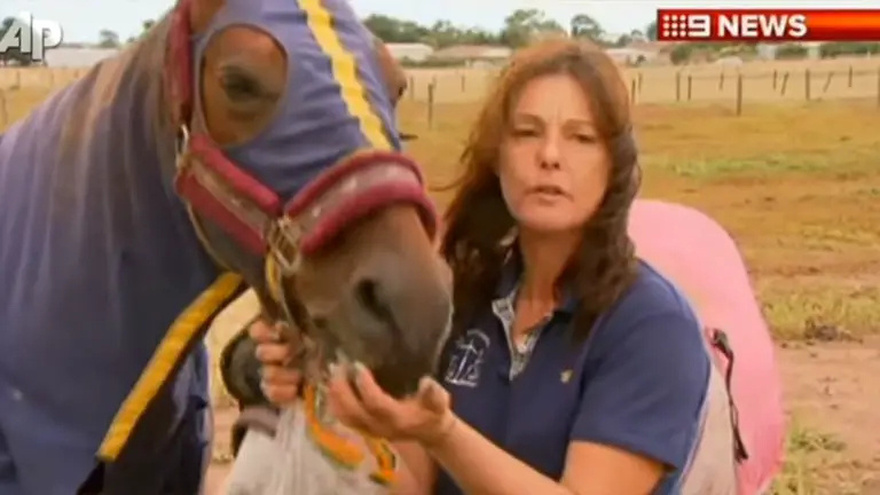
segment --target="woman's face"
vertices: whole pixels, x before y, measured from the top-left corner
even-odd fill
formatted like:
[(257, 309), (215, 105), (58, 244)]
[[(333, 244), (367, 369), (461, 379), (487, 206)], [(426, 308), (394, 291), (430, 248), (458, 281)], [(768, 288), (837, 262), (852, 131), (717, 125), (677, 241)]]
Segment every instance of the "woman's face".
[(608, 153), (594, 125), (589, 101), (578, 81), (567, 75), (549, 75), (536, 78), (525, 85), (515, 103), (506, 135), (502, 142), (498, 173), (503, 194), (509, 210), (521, 229), (543, 232), (556, 232), (580, 229), (597, 209), (602, 201), (606, 188), (611, 165)]

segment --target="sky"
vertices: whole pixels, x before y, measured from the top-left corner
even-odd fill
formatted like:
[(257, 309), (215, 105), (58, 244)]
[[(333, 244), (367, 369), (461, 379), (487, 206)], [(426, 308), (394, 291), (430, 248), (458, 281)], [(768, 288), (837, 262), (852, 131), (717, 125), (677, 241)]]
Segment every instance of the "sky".
[[(363, 16), (375, 13), (411, 20), (428, 25), (442, 18), (462, 27), (480, 27), (499, 31), (507, 14), (518, 8), (539, 8), (566, 27), (573, 14), (587, 13), (600, 23), (606, 32), (617, 34), (627, 33), (634, 29), (642, 29), (654, 19), (658, 8), (695, 7), (758, 7), (837, 8), (878, 6), (877, 0), (740, 0), (736, 1), (712, 0), (601, 0), (595, 1), (574, 0), (350, 0), (355, 10)], [(142, 20), (158, 18), (174, 4), (174, 0), (0, 0), (0, 19), (23, 11), (30, 12), (35, 18), (58, 21), (64, 29), (64, 42), (96, 42), (100, 30), (107, 29), (117, 32), (123, 40), (140, 32)]]

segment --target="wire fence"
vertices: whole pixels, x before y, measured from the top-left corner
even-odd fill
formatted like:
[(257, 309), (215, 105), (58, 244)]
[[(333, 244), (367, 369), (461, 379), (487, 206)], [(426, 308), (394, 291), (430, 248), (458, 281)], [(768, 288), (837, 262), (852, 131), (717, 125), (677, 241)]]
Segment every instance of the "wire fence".
[[(873, 100), (875, 108), (880, 108), (880, 59), (864, 59), (853, 61), (820, 61), (812, 64), (798, 63), (754, 63), (732, 68), (709, 65), (698, 65), (681, 68), (671, 67), (623, 70), (623, 75), (629, 87), (629, 96), (632, 104), (725, 103), (730, 105), (734, 115), (742, 115), (749, 104), (841, 100)], [(433, 70), (415, 69), (409, 71), (408, 100), (424, 103), (428, 128), (433, 126), (437, 105), (475, 102), (484, 97), (498, 74), (498, 69), (443, 69)], [(23, 116), (29, 109), (21, 105), (35, 105), (40, 99), (24, 103), (15, 101), (33, 93), (49, 93), (82, 77), (89, 69), (0, 68), (0, 128)]]
[[(835, 67), (788, 67), (760, 70), (715, 69), (648, 71), (625, 71), (624, 78), (628, 85), (630, 102), (635, 105), (648, 104), (662, 105), (696, 103), (729, 104), (735, 116), (743, 115), (749, 105), (820, 101), (848, 100), (873, 101), (868, 105), (880, 109), (880, 60), (874, 68), (866, 64)], [(484, 71), (482, 75), (471, 72), (448, 73), (434, 72), (410, 75), (408, 96), (410, 100), (426, 103), (426, 116), (429, 126), (433, 125), (434, 107), (438, 105), (477, 101), (485, 95), (498, 71)]]

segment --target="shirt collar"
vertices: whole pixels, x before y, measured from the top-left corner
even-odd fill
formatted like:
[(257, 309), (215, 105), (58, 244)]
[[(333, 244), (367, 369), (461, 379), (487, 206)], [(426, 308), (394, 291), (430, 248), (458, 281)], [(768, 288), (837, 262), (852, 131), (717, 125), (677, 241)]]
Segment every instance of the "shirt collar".
[[(517, 244), (514, 242), (510, 249), (502, 267), (501, 274), (495, 292), (493, 303), (493, 308), (507, 308), (510, 312), (515, 305), (516, 297), (523, 271), (523, 266), (521, 256)], [(570, 316), (576, 311), (578, 299), (574, 287), (569, 283), (563, 289), (562, 304), (556, 308), (555, 312)]]

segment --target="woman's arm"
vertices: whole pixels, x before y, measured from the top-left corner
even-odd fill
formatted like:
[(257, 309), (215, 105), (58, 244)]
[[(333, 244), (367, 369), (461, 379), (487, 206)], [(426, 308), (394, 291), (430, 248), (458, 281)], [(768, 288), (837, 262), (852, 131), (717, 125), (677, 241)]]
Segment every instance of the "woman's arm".
[(545, 495), (644, 495), (651, 492), (663, 475), (664, 469), (662, 463), (618, 449), (585, 442), (574, 442), (569, 446), (566, 473), (561, 483), (545, 476), (498, 447), (464, 422), (460, 421), (443, 443), (427, 451), (449, 472), (465, 493), (485, 495), (524, 495), (538, 493)]
[(436, 480), (437, 466), (435, 462), (421, 445), (415, 442), (395, 442), (394, 446), (397, 451), (402, 462), (400, 479), (394, 489), (395, 495), (431, 495)]

